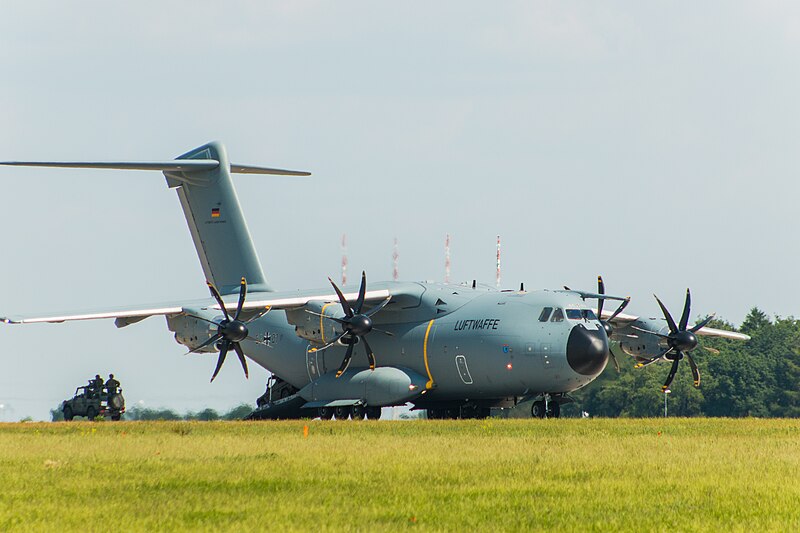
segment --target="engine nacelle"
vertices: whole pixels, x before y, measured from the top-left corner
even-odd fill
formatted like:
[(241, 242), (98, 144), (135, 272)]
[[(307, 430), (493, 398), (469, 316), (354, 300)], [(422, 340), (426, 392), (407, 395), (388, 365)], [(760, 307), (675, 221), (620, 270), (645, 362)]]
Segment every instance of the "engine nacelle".
[(323, 344), (332, 340), (341, 329), (336, 322), (325, 317), (343, 318), (344, 314), (340, 303), (334, 302), (310, 301), (304, 307), (287, 310), (286, 314), (288, 322), (295, 326), (296, 334), (300, 337), (316, 344)]
[(630, 330), (636, 336), (624, 338), (619, 341), (619, 345), (623, 352), (634, 357), (640, 357), (651, 358), (656, 356), (662, 352), (666, 347), (661, 338), (655, 335), (646, 333), (642, 330), (664, 333), (668, 333), (668, 329), (664, 328), (663, 323), (656, 320), (644, 319), (640, 319), (632, 323), (641, 330)]
[[(169, 330), (175, 333), (175, 341), (191, 349), (201, 344), (209, 339), (217, 333), (218, 327), (210, 321), (218, 321), (222, 318), (218, 312), (200, 311), (196, 312), (192, 311), (192, 314), (197, 316), (179, 315), (167, 316), (167, 322)], [(216, 352), (217, 350), (213, 344), (199, 351), (204, 352)], [(196, 317), (202, 317), (207, 320), (202, 320)]]

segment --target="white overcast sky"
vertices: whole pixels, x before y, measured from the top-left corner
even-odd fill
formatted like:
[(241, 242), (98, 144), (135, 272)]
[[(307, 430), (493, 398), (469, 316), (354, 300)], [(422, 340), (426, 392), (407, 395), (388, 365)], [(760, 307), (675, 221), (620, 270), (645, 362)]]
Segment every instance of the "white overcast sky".
[[(796, 211), (800, 154), (800, 5), (795, 2), (303, 2), (60, 2), (3, 2), (0, 23), (0, 160), (167, 159), (212, 139), (226, 143), (232, 162), (311, 170), (312, 178), (236, 176), (235, 184), (269, 280), (277, 288), (316, 287), (339, 275), (341, 234), (348, 233), (351, 273), (365, 269), (372, 280), (391, 278), (392, 238), (399, 238), (401, 279), (442, 280), (444, 234), (452, 234), (452, 279), (494, 281), (495, 235), (503, 236), (503, 285), (533, 289), (567, 285), (594, 290), (596, 274), (603, 273), (609, 291), (633, 296), (630, 312), (655, 316), (654, 291), (679, 315), (686, 286), (694, 291), (693, 317), (713, 312), (738, 325), (753, 305), (780, 316), (796, 314), (799, 297)], [(0, 263), (0, 312), (7, 313), (89, 308), (206, 296), (204, 279), (176, 197), (159, 173), (0, 168), (3, 197), (3, 259)], [(92, 374), (115, 372), (122, 382), (128, 403), (198, 410), (207, 406), (223, 410), (261, 394), (267, 373), (259, 368), (247, 382), (233, 359), (213, 384), (208, 383), (216, 356), (184, 356), (160, 317), (120, 330), (111, 321), (1, 327), (0, 420), (42, 417)]]

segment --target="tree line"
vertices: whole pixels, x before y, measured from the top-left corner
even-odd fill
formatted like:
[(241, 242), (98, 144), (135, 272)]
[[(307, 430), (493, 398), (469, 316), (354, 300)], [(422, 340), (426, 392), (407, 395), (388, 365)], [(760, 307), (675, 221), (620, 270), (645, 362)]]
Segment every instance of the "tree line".
[[(771, 319), (760, 309), (753, 307), (738, 330), (732, 324), (719, 320), (711, 321), (710, 327), (742, 332), (752, 337), (746, 342), (700, 336), (700, 345), (692, 352), (701, 373), (701, 388), (695, 388), (689, 366), (686, 361), (682, 361), (668, 397), (668, 416), (759, 417), (800, 417), (800, 321), (792, 317)], [(671, 366), (666, 363), (657, 363), (644, 368), (634, 369), (635, 360), (614, 347), (621, 369), (619, 375), (611, 362), (599, 378), (583, 389), (570, 394), (576, 401), (563, 407), (561, 416), (582, 416), (585, 412), (591, 416), (614, 417), (644, 417), (663, 416), (664, 396), (661, 389)]]

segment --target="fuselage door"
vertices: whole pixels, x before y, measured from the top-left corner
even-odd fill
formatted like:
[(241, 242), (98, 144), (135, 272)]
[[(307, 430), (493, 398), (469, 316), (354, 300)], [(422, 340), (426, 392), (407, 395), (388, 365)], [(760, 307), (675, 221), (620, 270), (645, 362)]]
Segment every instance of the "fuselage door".
[(473, 380), (469, 371), (465, 355), (457, 355), (455, 359), (456, 364), (460, 377), (464, 384), (472, 384)]

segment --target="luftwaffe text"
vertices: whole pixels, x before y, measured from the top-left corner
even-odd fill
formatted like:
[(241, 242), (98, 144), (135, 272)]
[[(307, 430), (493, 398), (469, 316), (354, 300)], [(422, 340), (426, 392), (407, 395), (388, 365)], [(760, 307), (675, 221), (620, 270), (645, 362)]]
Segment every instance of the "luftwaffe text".
[(493, 318), (484, 318), (482, 319), (474, 319), (456, 321), (454, 328), (455, 331), (468, 330), (484, 330), (488, 329), (497, 330), (501, 319)]

